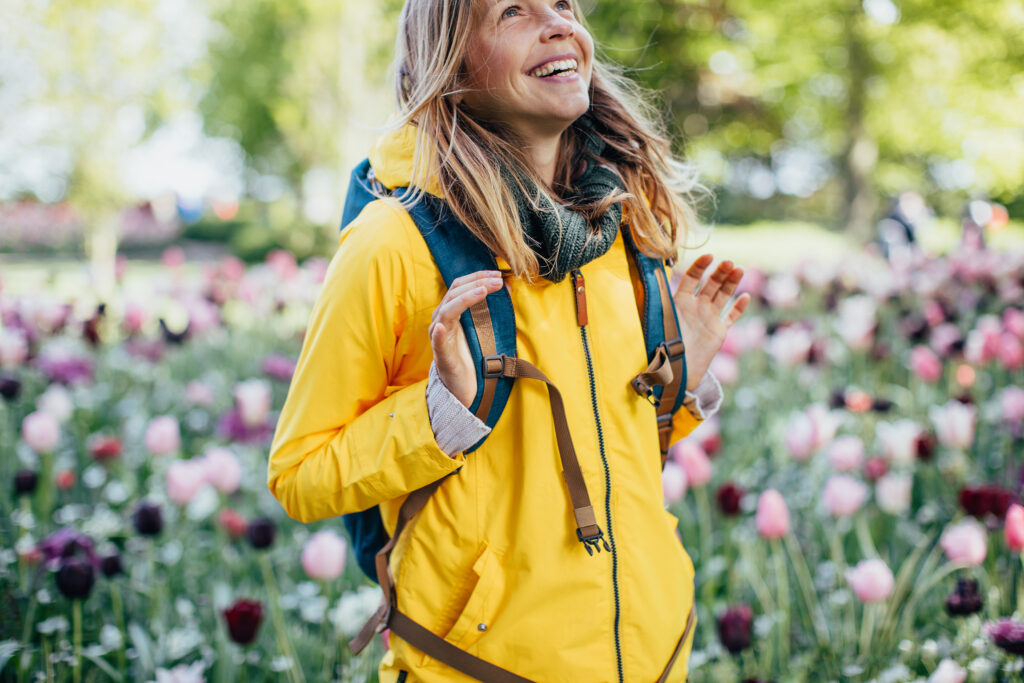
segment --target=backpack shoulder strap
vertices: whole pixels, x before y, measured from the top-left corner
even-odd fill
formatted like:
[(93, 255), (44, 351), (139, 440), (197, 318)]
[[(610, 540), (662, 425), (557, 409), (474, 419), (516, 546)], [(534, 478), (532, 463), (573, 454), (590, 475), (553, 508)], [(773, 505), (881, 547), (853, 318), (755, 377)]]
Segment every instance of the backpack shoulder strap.
[(683, 404), (687, 376), (684, 345), (664, 263), (660, 260), (643, 254), (637, 247), (628, 225), (624, 223), (622, 229), (632, 268), (641, 285), (642, 300), (637, 302), (644, 335), (649, 366), (632, 380), (633, 389), (656, 406), (662, 464), (666, 461), (672, 429), (672, 416)]

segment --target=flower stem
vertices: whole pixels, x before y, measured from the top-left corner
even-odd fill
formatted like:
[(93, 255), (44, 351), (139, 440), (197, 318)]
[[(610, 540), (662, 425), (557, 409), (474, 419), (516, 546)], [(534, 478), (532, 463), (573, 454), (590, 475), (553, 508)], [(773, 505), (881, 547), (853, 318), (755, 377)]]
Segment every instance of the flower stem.
[(792, 563), (797, 574), (798, 582), (804, 597), (811, 620), (817, 639), (819, 647), (824, 650), (829, 647), (829, 637), (825, 620), (803, 551), (793, 535), (787, 533), (783, 538)]
[[(698, 517), (700, 533), (700, 547), (701, 551), (700, 562), (704, 569), (703, 582), (701, 589), (704, 604), (710, 609), (713, 603), (715, 590), (714, 580), (706, 570), (711, 564), (711, 515), (706, 486), (701, 486), (696, 488), (694, 492), (698, 508)], [(706, 642), (714, 642), (714, 626), (712, 619), (705, 619), (705, 636)]]
[(72, 601), (73, 623), (73, 640), (74, 654), (73, 677), (74, 683), (81, 683), (81, 667), (82, 619), (82, 602), (79, 598)]
[(270, 600), (271, 612), (278, 640), (278, 647), (282, 654), (291, 659), (291, 665), (288, 670), (290, 679), (296, 683), (306, 683), (301, 669), (301, 665), (289, 639), (280, 608), (275, 576), (266, 553), (259, 553), (259, 561)]
[(861, 657), (868, 657), (870, 653), (870, 648), (872, 637), (874, 633), (874, 625), (876, 610), (874, 604), (865, 604), (863, 614), (860, 637), (860, 653)]
[(789, 592), (788, 570), (784, 561), (781, 545), (779, 539), (773, 539), (771, 543), (778, 598), (778, 603), (781, 608), (778, 612), (782, 615), (779, 631), (779, 639), (780, 665), (783, 671), (787, 670), (789, 659), (789, 648), (790, 632), (789, 609), (790, 601)]
[(23, 626), (22, 637), (22, 650), (19, 668), (19, 682), (24, 683), (27, 673), (29, 659), (28, 655), (30, 647), (30, 640), (34, 623), (34, 617), (37, 605), (37, 600), (35, 591), (30, 592), (30, 601), (25, 622)]
[(121, 643), (118, 649), (118, 655), (119, 669), (122, 673), (126, 671), (125, 650), (125, 646), (128, 640), (128, 635), (125, 627), (123, 603), (120, 588), (117, 582), (110, 582), (111, 592), (111, 597), (117, 626), (122, 636)]

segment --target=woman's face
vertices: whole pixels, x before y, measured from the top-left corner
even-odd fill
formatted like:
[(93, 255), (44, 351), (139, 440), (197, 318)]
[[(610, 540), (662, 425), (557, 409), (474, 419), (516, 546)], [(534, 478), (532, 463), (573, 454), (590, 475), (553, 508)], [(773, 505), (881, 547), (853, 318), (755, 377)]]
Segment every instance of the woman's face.
[(566, 0), (472, 0), (477, 6), (473, 32), (470, 38), (464, 63), (468, 91), (463, 96), (463, 101), (472, 113), (485, 119), (506, 124), (527, 140), (560, 135), (569, 125), (588, 110), (593, 51), (593, 40), (576, 18), (571, 3)]

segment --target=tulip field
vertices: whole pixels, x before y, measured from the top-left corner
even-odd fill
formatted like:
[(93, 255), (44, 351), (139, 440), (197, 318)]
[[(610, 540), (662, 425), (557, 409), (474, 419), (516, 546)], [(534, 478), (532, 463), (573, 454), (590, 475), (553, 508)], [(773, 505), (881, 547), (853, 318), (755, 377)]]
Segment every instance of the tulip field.
[[(1024, 275), (1024, 251), (961, 250), (948, 256), (905, 255), (891, 263), (872, 253), (851, 253), (836, 267), (809, 262), (781, 274), (748, 270), (741, 287), (755, 298), (712, 365), (726, 396), (719, 412), (673, 448), (662, 477), (666, 503), (679, 520), (679, 534), (696, 567), (697, 631), (689, 664), (691, 681), (1006, 681), (1024, 678)], [(375, 681), (385, 637), (355, 658), (345, 645), (379, 604), (380, 590), (355, 566), (340, 518), (304, 525), (289, 519), (266, 487), (267, 451), (327, 262), (315, 258), (300, 264), (280, 250), (253, 267), (233, 259), (192, 264), (170, 250), (159, 269), (142, 276), (124, 267), (117, 295), (100, 306), (86, 289), (12, 288), (0, 273), (0, 679), (15, 681)]]

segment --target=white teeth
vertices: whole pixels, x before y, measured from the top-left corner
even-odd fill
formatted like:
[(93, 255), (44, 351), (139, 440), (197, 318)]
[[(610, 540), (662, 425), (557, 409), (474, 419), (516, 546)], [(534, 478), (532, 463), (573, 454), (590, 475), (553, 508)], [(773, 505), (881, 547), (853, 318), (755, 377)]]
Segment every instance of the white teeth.
[(543, 77), (551, 74), (557, 71), (571, 71), (577, 69), (578, 63), (576, 59), (568, 59), (566, 60), (558, 60), (550, 62), (530, 72), (529, 75), (535, 77)]

